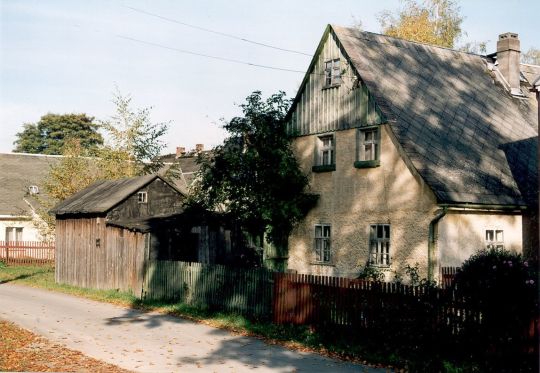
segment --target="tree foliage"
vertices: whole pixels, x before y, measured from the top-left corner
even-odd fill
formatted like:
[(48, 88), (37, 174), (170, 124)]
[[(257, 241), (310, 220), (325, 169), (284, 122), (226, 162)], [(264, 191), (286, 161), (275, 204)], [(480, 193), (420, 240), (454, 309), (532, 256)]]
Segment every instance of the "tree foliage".
[(540, 65), (540, 49), (539, 49), (532, 47), (526, 52), (521, 54), (521, 60), (523, 63), (536, 65)]
[(453, 48), (456, 42), (462, 34), (461, 25), (464, 17), (460, 15), (460, 9), (455, 0), (427, 0), (420, 3), (415, 0), (405, 0), (401, 9), (395, 12), (385, 11), (380, 14), (378, 18), (382, 28), (382, 33), (391, 36), (418, 42), (431, 44), (449, 48)]
[(109, 121), (102, 122), (102, 127), (108, 135), (109, 141), (104, 145), (94, 148), (86, 148), (80, 139), (74, 137), (65, 140), (61, 153), (65, 156), (56, 164), (51, 167), (47, 176), (44, 181), (44, 189), (48, 198), (39, 198), (41, 207), (36, 213), (34, 223), (44, 237), (51, 238), (54, 234), (55, 219), (49, 216), (48, 212), (54, 205), (99, 180), (110, 180), (147, 174), (159, 171), (164, 166), (158, 157), (164, 145), (161, 139), (168, 129), (167, 125), (162, 123), (152, 123), (150, 119), (151, 108), (137, 109), (131, 109), (131, 98), (116, 92), (113, 101), (117, 110)]
[(103, 139), (98, 130), (99, 125), (94, 122), (94, 118), (83, 114), (49, 114), (44, 115), (37, 123), (27, 123), (23, 125), (23, 131), (16, 134), (17, 139), (14, 143), (16, 146), (13, 152), (18, 152), (33, 153), (55, 155), (61, 154), (63, 147), (67, 139), (78, 139), (82, 147), (86, 149), (94, 149), (103, 144)]
[(256, 237), (261, 237), (265, 234), (271, 243), (282, 243), (296, 223), (303, 218), (311, 206), (316, 200), (316, 196), (306, 192), (308, 182), (307, 178), (301, 171), (291, 148), (291, 137), (287, 133), (284, 119), (290, 104), (283, 92), (272, 95), (264, 102), (260, 92), (256, 91), (247, 97), (246, 102), (241, 105), (243, 116), (236, 117), (225, 123), (224, 128), (228, 131), (229, 135), (221, 146), (217, 146), (209, 156), (201, 156), (199, 160), (201, 167), (198, 180), (195, 186), (192, 201), (210, 210), (224, 207), (228, 214), (245, 230)]

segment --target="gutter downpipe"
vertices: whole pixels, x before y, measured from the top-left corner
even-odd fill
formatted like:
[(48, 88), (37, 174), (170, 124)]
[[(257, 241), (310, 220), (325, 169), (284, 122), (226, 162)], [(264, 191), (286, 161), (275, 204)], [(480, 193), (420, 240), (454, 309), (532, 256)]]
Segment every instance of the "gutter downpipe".
[(436, 235), (437, 225), (440, 220), (447, 214), (447, 207), (443, 207), (441, 212), (436, 215), (431, 221), (429, 225), (428, 244), (428, 280), (434, 281), (434, 254), (436, 243)]

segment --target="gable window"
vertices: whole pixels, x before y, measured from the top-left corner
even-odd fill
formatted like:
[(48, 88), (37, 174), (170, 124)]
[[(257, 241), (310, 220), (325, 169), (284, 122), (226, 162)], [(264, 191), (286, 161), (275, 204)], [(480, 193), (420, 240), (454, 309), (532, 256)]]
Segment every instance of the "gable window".
[(497, 229), (489, 229), (485, 231), (485, 240), (486, 248), (489, 249), (504, 249), (504, 235), (503, 230)]
[(39, 194), (39, 190), (38, 186), (34, 185), (30, 185), (28, 189), (30, 194), (32, 195), (37, 194)]
[(138, 192), (138, 203), (147, 203), (147, 192), (145, 191), (142, 191)]
[(331, 171), (335, 170), (335, 152), (334, 135), (326, 135), (317, 137), (316, 152), (316, 157), (315, 166), (311, 169), (315, 172)]
[(380, 165), (380, 131), (378, 127), (371, 127), (369, 128), (363, 128), (358, 130), (357, 137), (357, 160), (354, 165), (358, 168), (376, 167)]
[(23, 228), (21, 227), (6, 227), (5, 236), (5, 241), (12, 242), (19, 242), (23, 240)]
[(315, 261), (317, 262), (326, 263), (330, 262), (331, 238), (331, 224), (319, 224), (315, 226)]
[(340, 59), (332, 59), (325, 62), (325, 88), (328, 87), (337, 86), (341, 84), (341, 80)]
[(390, 224), (375, 224), (370, 226), (370, 241), (369, 264), (379, 266), (390, 266)]

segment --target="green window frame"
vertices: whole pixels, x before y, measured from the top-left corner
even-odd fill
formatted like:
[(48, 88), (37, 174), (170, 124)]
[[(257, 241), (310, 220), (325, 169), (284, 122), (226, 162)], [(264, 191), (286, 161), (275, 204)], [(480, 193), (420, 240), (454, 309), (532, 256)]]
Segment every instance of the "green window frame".
[(380, 166), (380, 152), (381, 144), (380, 127), (371, 126), (369, 127), (359, 128), (357, 132), (357, 139), (356, 160), (354, 164), (355, 168), (367, 168)]

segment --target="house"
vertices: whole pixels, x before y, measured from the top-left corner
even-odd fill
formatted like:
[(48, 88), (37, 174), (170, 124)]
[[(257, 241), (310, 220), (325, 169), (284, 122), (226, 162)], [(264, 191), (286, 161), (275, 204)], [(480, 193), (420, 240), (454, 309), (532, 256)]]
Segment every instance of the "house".
[(356, 277), (366, 265), (379, 268), (389, 280), (406, 265), (419, 265), (420, 274), (436, 280), (441, 267), (458, 266), (473, 253), (485, 247), (502, 247), (528, 255), (538, 247), (538, 188), (537, 145), (538, 134), (537, 101), (528, 89), (540, 74), (540, 66), (519, 65), (519, 37), (511, 32), (499, 36), (496, 53), (484, 56), (417, 43), (349, 28), (328, 25), (286, 119), (289, 130), (294, 134), (293, 148), (302, 169), (309, 176), (311, 191), (320, 195), (319, 203), (294, 230), (289, 239), (288, 268), (303, 273)]
[(2, 171), (0, 175), (1, 192), (0, 197), (0, 241), (40, 241), (44, 239), (36, 225), (37, 220), (36, 212), (40, 205), (40, 200), (47, 198), (43, 188), (43, 182), (51, 166), (55, 165), (60, 160), (62, 156), (19, 153), (1, 153), (0, 158), (0, 167)]

